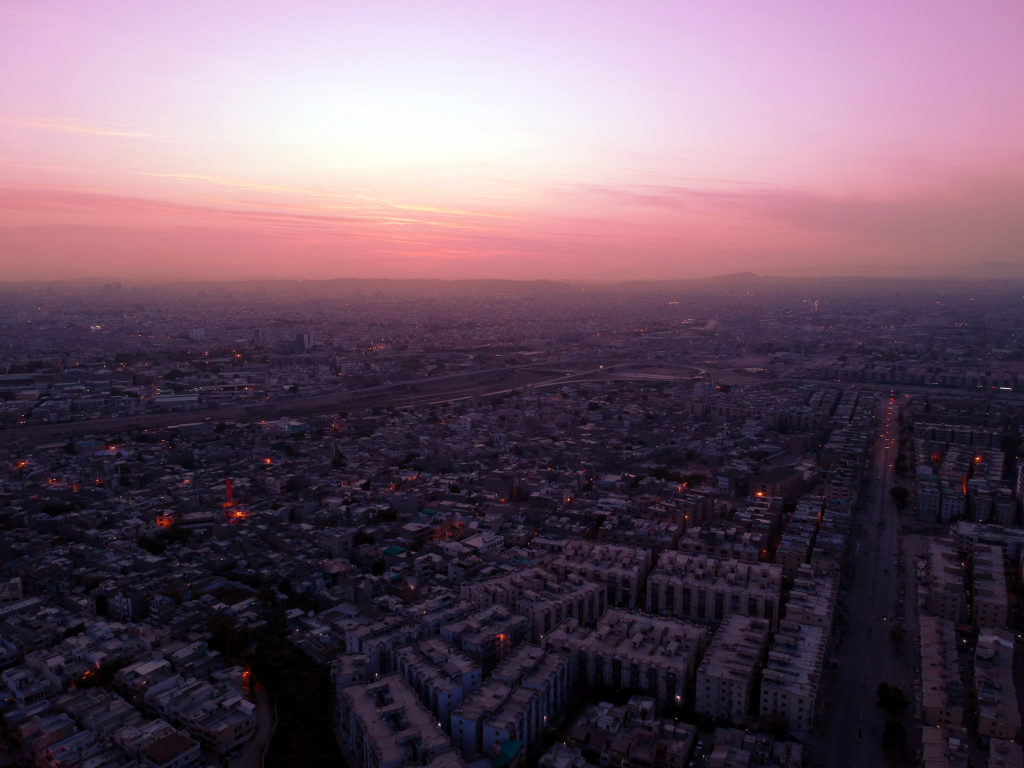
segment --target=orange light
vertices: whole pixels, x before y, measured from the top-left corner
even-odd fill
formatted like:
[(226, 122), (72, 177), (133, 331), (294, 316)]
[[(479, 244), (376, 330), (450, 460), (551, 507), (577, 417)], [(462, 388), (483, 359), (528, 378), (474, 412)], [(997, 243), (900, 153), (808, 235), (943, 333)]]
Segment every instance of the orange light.
[(272, 463), (272, 459), (268, 457), (267, 457), (263, 459), (263, 463), (267, 465), (273, 464)]

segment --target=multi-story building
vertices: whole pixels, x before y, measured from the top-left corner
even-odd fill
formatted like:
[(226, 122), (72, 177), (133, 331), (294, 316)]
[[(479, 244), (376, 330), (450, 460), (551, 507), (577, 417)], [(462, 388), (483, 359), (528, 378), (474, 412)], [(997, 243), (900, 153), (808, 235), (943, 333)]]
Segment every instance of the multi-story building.
[(724, 621), (718, 629), (697, 671), (695, 708), (697, 712), (728, 721), (736, 722), (750, 713), (752, 693), (765, 657), (769, 628), (768, 621), (734, 614)]
[(697, 662), (707, 643), (709, 634), (706, 628), (675, 619), (611, 608), (599, 621), (596, 628), (589, 629), (572, 622), (548, 635), (545, 641), (546, 646), (570, 652), (577, 661), (576, 672), (582, 684), (641, 690), (661, 702), (676, 705), (684, 704), (688, 684), (695, 673)]
[(503, 741), (522, 741), (528, 744), (536, 744), (547, 725), (561, 716), (567, 707), (573, 684), (572, 659), (569, 654), (545, 650), (538, 646), (526, 645), (520, 648), (495, 669), (493, 675), (451, 714), (451, 741), (468, 760), (481, 754), (490, 755)]
[(531, 634), (531, 621), (525, 616), (512, 612), (503, 605), (491, 605), (474, 612), (464, 618), (441, 626), (440, 633), (442, 638), (465, 654), (468, 658), (482, 666), (485, 672), (490, 670)]
[(793, 579), (799, 567), (807, 562), (812, 549), (822, 511), (822, 499), (817, 498), (801, 500), (798, 504), (783, 533), (775, 555), (775, 562), (782, 566), (785, 578)]
[(942, 510), (942, 498), (938, 478), (934, 475), (919, 475), (916, 484), (916, 501), (918, 518), (926, 522), (933, 522), (938, 519)]
[(827, 642), (827, 631), (823, 628), (796, 623), (784, 620), (780, 624), (771, 646), (768, 662), (764, 671), (761, 688), (760, 717), (779, 716), (784, 717), (792, 730), (801, 733), (807, 733), (814, 722), (816, 702)]
[(417, 694), (422, 702), (435, 716), (444, 729), (449, 730), (451, 711), (461, 704), (465, 696), (481, 684), (481, 667), (457, 651), (441, 638), (435, 637), (397, 649), (394, 653), (394, 667)]
[(1013, 671), (1014, 663), (1014, 635), (1006, 630), (986, 630), (980, 633), (977, 641), (974, 679), (978, 722), (977, 731), (979, 735), (999, 739), (1014, 740), (1021, 725)]
[(349, 763), (370, 768), (395, 768), (413, 763), (422, 765), (450, 749), (449, 740), (431, 713), (420, 702), (415, 693), (398, 674), (389, 674), (372, 683), (357, 683), (344, 688), (337, 703), (336, 734), (343, 753)]
[(963, 689), (959, 671), (956, 644), (955, 627), (952, 621), (921, 614), (919, 618), (920, 638), (921, 717), (926, 726), (952, 726), (959, 727), (963, 724), (964, 704)]
[(745, 562), (758, 562), (761, 558), (762, 552), (767, 550), (769, 539), (766, 531), (747, 531), (732, 525), (713, 524), (708, 526), (691, 528), (681, 538), (678, 547), (680, 551), (693, 555), (705, 555), (721, 559), (730, 559)]
[(838, 589), (836, 580), (829, 576), (816, 576), (810, 566), (804, 564), (798, 569), (785, 606), (785, 619), (796, 623), (820, 627), (830, 632), (833, 614), (837, 599)]
[(966, 496), (964, 492), (962, 478), (939, 478), (941, 492), (940, 515), (942, 522), (947, 522), (963, 518), (966, 511)]
[(965, 768), (970, 765), (970, 746), (971, 740), (968, 734), (962, 728), (943, 726), (937, 727), (924, 725), (921, 730), (921, 749), (918, 765), (922, 768)]
[(1008, 526), (1012, 526), (1017, 525), (1018, 515), (1018, 505), (1011, 490), (1007, 488), (995, 488), (992, 492), (992, 517), (995, 522), (1001, 525)]
[(634, 607), (644, 600), (647, 575), (652, 565), (652, 553), (649, 548), (613, 545), (580, 540), (569, 541), (561, 554), (553, 558), (549, 565), (550, 570), (562, 579), (574, 574), (594, 583), (605, 583), (607, 592), (607, 605)]
[(928, 552), (929, 564), (927, 573), (928, 609), (932, 615), (958, 623), (962, 620), (964, 609), (964, 562), (955, 541), (943, 539), (930, 539), (928, 543)]
[(577, 577), (567, 578), (560, 581), (551, 571), (537, 567), (515, 572), (462, 587), (460, 596), (480, 607), (498, 604), (532, 619), (534, 638), (538, 640), (564, 621), (572, 618), (591, 626), (604, 611), (607, 598), (605, 585)]
[(973, 585), (971, 607), (971, 619), (974, 627), (1000, 629), (1006, 626), (1008, 606), (1008, 599), (1002, 553), (999, 547), (979, 544), (972, 548), (972, 579)]
[(777, 626), (782, 587), (782, 567), (767, 563), (745, 563), (702, 556), (692, 556), (672, 551), (661, 552), (656, 566), (648, 580), (647, 607), (650, 612), (708, 621), (720, 621), (730, 615), (736, 614), (767, 619), (772, 628)]

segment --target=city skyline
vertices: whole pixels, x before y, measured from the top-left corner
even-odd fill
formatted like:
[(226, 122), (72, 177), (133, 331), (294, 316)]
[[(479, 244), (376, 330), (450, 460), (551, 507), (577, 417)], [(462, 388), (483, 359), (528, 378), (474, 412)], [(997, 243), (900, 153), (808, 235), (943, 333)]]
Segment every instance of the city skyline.
[(719, 3), (712, 6), (654, 3), (637, 10), (610, 3), (502, 7), (453, 2), (362, 7), (304, 2), (286, 16), (268, 2), (143, 6), (113, 1), (87, 4), (0, 2), (0, 145), (0, 250), (6, 279), (332, 278), (341, 277), (495, 278), (605, 280), (699, 277), (742, 271), (783, 275), (937, 275), (960, 273), (973, 263), (1022, 261), (1024, 186), (1024, 105), (1017, 96), (1017, 36), (1024, 9), (1007, 1), (976, 8), (953, 3), (892, 5)]

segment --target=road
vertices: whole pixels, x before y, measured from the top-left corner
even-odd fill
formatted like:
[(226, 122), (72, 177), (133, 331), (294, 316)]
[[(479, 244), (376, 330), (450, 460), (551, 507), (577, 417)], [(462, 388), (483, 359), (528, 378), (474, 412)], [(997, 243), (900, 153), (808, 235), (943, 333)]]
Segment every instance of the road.
[[(815, 764), (836, 768), (876, 768), (888, 762), (881, 743), (885, 716), (875, 702), (879, 683), (898, 684), (912, 700), (914, 638), (917, 624), (913, 594), (907, 593), (904, 604), (898, 605), (900, 586), (914, 583), (900, 567), (899, 523), (889, 490), (893, 485), (893, 464), (898, 451), (897, 402), (886, 394), (879, 399), (879, 431), (873, 443), (869, 478), (855, 516), (851, 544), (852, 574), (841, 593), (835, 662), (820, 699), (828, 704), (810, 747)], [(905, 639), (896, 647), (889, 634), (902, 610)], [(915, 735), (910, 731), (908, 742), (912, 743)]]
[(258, 723), (257, 732), (228, 763), (228, 768), (262, 768), (264, 754), (276, 727), (276, 719), (271, 696), (263, 684), (256, 682), (253, 698), (255, 704)]

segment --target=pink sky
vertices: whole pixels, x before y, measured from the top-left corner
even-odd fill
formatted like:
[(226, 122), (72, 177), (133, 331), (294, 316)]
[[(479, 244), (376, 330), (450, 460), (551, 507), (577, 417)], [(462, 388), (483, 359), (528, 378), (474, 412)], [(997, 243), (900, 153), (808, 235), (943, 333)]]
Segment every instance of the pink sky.
[(130, 280), (176, 278), (482, 277), (600, 279), (702, 276), (747, 270), (768, 274), (936, 274), (979, 261), (1024, 261), (1024, 2), (720, 0), (713, 2), (373, 2), (144, 2), (117, 0), (0, 1), (0, 280), (96, 277)]

